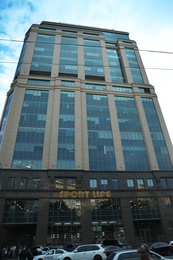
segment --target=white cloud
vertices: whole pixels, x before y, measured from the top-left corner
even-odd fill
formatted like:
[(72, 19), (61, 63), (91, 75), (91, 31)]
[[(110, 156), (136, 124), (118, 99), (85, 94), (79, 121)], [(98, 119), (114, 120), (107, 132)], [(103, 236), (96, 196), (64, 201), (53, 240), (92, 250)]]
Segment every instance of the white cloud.
[[(173, 22), (173, 18), (172, 14), (173, 4), (172, 0), (163, 1), (153, 0), (137, 1), (139, 0), (89, 0), (85, 1), (77, 0), (48, 0), (29, 0), (24, 1), (18, 0), (8, 0), (4, 1), (0, 1), (1, 19), (1, 30), (0, 39), (10, 39), (23, 40), (26, 32), (33, 23), (39, 23), (44, 20), (56, 22), (68, 23), (112, 29), (129, 32), (131, 38), (137, 42), (139, 49), (148, 50), (173, 51), (173, 36), (172, 32)], [(173, 68), (173, 54), (165, 54), (140, 51), (142, 58), (150, 82), (155, 88), (172, 141), (173, 141), (173, 124), (171, 112), (173, 109), (172, 98), (173, 94), (172, 81), (172, 71), (157, 68)], [(5, 41), (0, 40), (0, 74), (1, 78), (0, 93), (0, 113), (1, 115), (5, 100), (6, 94), (9, 89), (12, 82), (17, 64), (6, 63), (1, 62), (17, 62), (21, 51), (21, 43)]]

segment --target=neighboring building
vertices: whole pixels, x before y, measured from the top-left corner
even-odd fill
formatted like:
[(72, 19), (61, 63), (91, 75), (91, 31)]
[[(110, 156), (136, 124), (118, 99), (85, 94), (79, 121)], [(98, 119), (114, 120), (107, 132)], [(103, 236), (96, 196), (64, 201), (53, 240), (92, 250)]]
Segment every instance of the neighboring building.
[(173, 239), (173, 149), (154, 88), (149, 82), (135, 41), (130, 39), (128, 33), (114, 30), (43, 21), (41, 24), (33, 24), (26, 35), (13, 82), (7, 94), (7, 99), (4, 109), (1, 122), (0, 143), (1, 147), (0, 156), (1, 167), (0, 192), (0, 244), (12, 243), (30, 246), (36, 244), (81, 243), (100, 242), (105, 238), (124, 238), (134, 245), (140, 241), (151, 242), (160, 240), (165, 241)]

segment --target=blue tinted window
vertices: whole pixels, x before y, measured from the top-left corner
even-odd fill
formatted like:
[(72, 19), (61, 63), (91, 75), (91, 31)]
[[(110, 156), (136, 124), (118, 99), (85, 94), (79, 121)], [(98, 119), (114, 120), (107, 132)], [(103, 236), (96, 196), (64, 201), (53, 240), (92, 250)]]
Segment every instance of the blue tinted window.
[(48, 99), (48, 91), (26, 90), (23, 104), (22, 109), (19, 125), (16, 141), (13, 157), (12, 168), (24, 168), (41, 169), (42, 165), (42, 158), (44, 141), (44, 137), (46, 122), (47, 107)]
[(61, 91), (60, 102), (60, 109), (59, 122), (58, 143), (58, 149), (57, 168), (60, 169), (74, 169), (75, 167), (75, 125), (74, 127), (75, 120), (74, 115), (75, 115), (74, 111), (75, 101), (75, 97), (74, 92), (69, 92)]
[(94, 40), (90, 40), (84, 39), (84, 55), (85, 71), (85, 75), (88, 76), (93, 76), (104, 77), (104, 72), (102, 58), (100, 43), (99, 41)]
[(107, 49), (107, 54), (109, 66), (110, 73), (111, 77), (111, 81), (114, 82), (119, 82), (123, 83), (125, 81), (124, 78), (123, 73), (120, 62), (119, 56), (117, 50), (113, 50)]
[(87, 115), (88, 137), (89, 160), (90, 170), (116, 170), (115, 154), (114, 149), (112, 133), (110, 118), (107, 96), (98, 95), (94, 95), (86, 94), (87, 111)]
[(3, 113), (2, 121), (0, 129), (0, 144), (1, 144), (5, 129), (8, 115), (12, 99), (13, 95), (13, 91), (8, 97), (7, 102), (5, 108), (4, 115)]
[(132, 89), (128, 87), (123, 87), (113, 86), (112, 89), (113, 91), (122, 92), (132, 92)]
[(90, 188), (97, 188), (97, 180), (95, 179), (90, 179)]
[(143, 80), (140, 70), (137, 59), (135, 53), (133, 49), (129, 49), (127, 48), (125, 49), (127, 58), (129, 65), (132, 76), (133, 82), (136, 83), (142, 84), (144, 83)]
[(107, 189), (108, 189), (108, 180), (106, 179), (101, 179), (100, 181), (101, 185), (101, 189), (104, 189), (102, 190)]
[(103, 32), (105, 40), (106, 41), (117, 41), (117, 39), (129, 39), (129, 36), (124, 34), (115, 33), (107, 32)]
[(119, 180), (117, 179), (111, 179), (111, 188), (114, 189), (119, 189)]
[(70, 86), (71, 87), (75, 86), (75, 82), (73, 81), (66, 81), (62, 80), (61, 82), (61, 86)]
[(160, 178), (161, 187), (164, 189), (167, 189), (168, 187), (167, 180), (164, 178)]
[(85, 86), (87, 89), (101, 90), (106, 90), (106, 86), (104, 85), (100, 85), (96, 84), (98, 85), (94, 84), (90, 84), (86, 83)]
[(60, 59), (60, 62), (59, 73), (64, 74), (71, 74), (77, 76), (78, 72), (78, 61), (77, 44), (77, 38), (65, 37), (64, 35), (61, 39)]
[(149, 128), (151, 137), (153, 144), (157, 160), (158, 164), (160, 170), (172, 170), (173, 168), (168, 151), (165, 141), (164, 137), (160, 124), (155, 107), (152, 99), (150, 98), (142, 98), (142, 101)]
[(170, 187), (173, 188), (173, 178), (169, 178)]
[(95, 37), (99, 37), (99, 35), (97, 34), (87, 33), (83, 33), (83, 35), (88, 36)]
[(133, 188), (134, 186), (134, 180), (132, 179), (127, 179), (127, 187)]
[(38, 71), (51, 72), (53, 55), (54, 47), (55, 36), (51, 35), (39, 34), (38, 33), (36, 43), (33, 56), (31, 67), (31, 71)]
[(150, 188), (154, 188), (154, 183), (153, 179), (147, 179), (147, 187)]
[(150, 169), (147, 155), (142, 132), (135, 103), (134, 98), (122, 97), (114, 97), (115, 99), (115, 103), (117, 111), (118, 120), (121, 138), (123, 152), (125, 165), (126, 170), (136, 170), (134, 171), (141, 170), (148, 170)]
[(37, 85), (46, 86), (50, 86), (50, 81), (48, 80), (42, 80), (32, 79), (28, 79), (28, 84), (31, 85)]

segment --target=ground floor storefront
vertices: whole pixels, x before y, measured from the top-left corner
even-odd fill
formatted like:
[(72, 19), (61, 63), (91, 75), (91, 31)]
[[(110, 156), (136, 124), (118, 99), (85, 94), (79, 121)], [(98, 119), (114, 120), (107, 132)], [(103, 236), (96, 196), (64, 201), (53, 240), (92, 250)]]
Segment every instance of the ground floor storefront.
[[(47, 245), (64, 245), (72, 243), (80, 244), (91, 243), (100, 243), (105, 239), (115, 239), (120, 238), (125, 239), (133, 246), (140, 242), (145, 242), (150, 243), (158, 241), (168, 242), (173, 236), (173, 224), (172, 189), (168, 187), (167, 191), (160, 188), (146, 189), (139, 189), (137, 186), (133, 188), (126, 186), (126, 179), (135, 179), (135, 174), (124, 173), (124, 185), (123, 189), (118, 188), (104, 187), (93, 188), (86, 185), (90, 181), (90, 176), (85, 179), (82, 173), (78, 174), (75, 187), (72, 181), (67, 185), (62, 187), (63, 179), (56, 177), (57, 173), (47, 175), (40, 172), (36, 182), (34, 177), (30, 173), (30, 177), (34, 182), (34, 186), (41, 179), (44, 185), (31, 189), (31, 183), (28, 189), (19, 188), (13, 189), (8, 184), (8, 179), (15, 174), (9, 173), (4, 176), (4, 188), (0, 192), (0, 227), (0, 245), (7, 244), (17, 244), (28, 247), (36, 244)], [(21, 172), (20, 175), (16, 173), (16, 178), (19, 178), (20, 185), (20, 178), (24, 178), (29, 173)], [(74, 180), (76, 175), (75, 171), (68, 179)], [(96, 178), (99, 173), (92, 173), (92, 178)], [(116, 175), (118, 179), (122, 178), (122, 173)], [(143, 175), (142, 173), (136, 177), (142, 179)], [(100, 179), (104, 178), (104, 173), (100, 174)], [(145, 177), (151, 179), (149, 172)], [(111, 178), (113, 173), (109, 173)]]
[[(159, 209), (157, 200), (152, 198), (145, 198), (135, 199), (135, 205), (139, 204), (140, 207), (131, 208), (131, 204), (129, 199), (113, 198), (104, 198), (100, 199), (43, 199), (39, 200), (15, 199), (9, 199), (5, 201), (5, 211), (3, 215), (3, 221), (0, 232), (1, 236), (1, 242), (12, 243), (19, 244), (23, 246), (30, 246), (36, 244), (49, 245), (64, 245), (72, 243), (100, 243), (105, 239), (121, 238), (128, 240), (129, 243), (134, 244), (143, 241), (148, 242), (163, 241), (167, 240), (165, 230), (166, 226)], [(129, 208), (125, 205), (129, 203)]]

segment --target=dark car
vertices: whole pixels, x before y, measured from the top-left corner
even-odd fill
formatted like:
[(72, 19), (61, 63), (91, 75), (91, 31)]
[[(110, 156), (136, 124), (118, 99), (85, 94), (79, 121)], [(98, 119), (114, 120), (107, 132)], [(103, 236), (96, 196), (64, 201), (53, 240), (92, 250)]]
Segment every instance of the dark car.
[(168, 256), (173, 255), (173, 246), (168, 244), (168, 243), (161, 242), (157, 242), (153, 244), (152, 244), (149, 249), (163, 256)]
[(24, 260), (29, 259), (27, 260), (32, 260), (34, 256), (31, 250), (29, 249), (24, 249), (18, 254), (18, 258), (21, 260)]
[(70, 243), (72, 244), (68, 244), (65, 246), (65, 250), (69, 252), (71, 252), (75, 250), (80, 244), (81, 243)]
[(120, 239), (107, 239), (103, 240), (103, 245), (106, 246), (112, 245), (125, 249), (130, 249), (132, 248), (126, 240)]
[(105, 247), (103, 252), (104, 252), (107, 257), (113, 252), (119, 250), (121, 250), (121, 248), (117, 246), (109, 245), (111, 246), (107, 246)]

